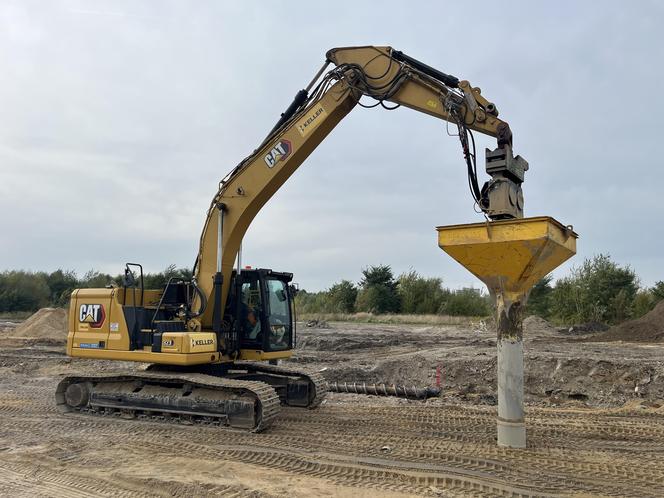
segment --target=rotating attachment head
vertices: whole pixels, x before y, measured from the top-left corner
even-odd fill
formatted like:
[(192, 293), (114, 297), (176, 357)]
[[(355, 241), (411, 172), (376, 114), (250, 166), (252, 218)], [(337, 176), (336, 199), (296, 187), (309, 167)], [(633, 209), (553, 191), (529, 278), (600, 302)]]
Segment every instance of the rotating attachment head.
[(514, 157), (510, 145), (506, 144), (494, 150), (486, 149), (486, 171), (492, 178), (489, 182), (485, 183), (482, 189), (482, 196), (481, 201), (484, 212), (493, 220), (523, 218), (524, 199), (521, 185), (524, 180), (525, 173), (528, 169), (528, 162), (520, 156)]

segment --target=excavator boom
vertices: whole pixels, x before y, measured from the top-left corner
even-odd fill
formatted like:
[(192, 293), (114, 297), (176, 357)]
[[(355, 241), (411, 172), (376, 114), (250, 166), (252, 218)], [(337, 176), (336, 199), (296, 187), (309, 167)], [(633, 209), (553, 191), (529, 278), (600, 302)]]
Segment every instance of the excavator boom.
[[(336, 48), (328, 51), (326, 63), (306, 90), (301, 90), (263, 143), (220, 182), (219, 189), (210, 206), (202, 233), (195, 268), (197, 281), (211, 304), (200, 318), (203, 329), (220, 329), (231, 280), (222, 276), (231, 274), (243, 238), (252, 221), (263, 206), (335, 127), (358, 103), (363, 96), (375, 98), (376, 104), (389, 109), (388, 103), (408, 107), (456, 125), (461, 138), (475, 200), (489, 217), (522, 217), (522, 203), (521, 184), (527, 163), (518, 156), (514, 159), (511, 152), (512, 136), (508, 123), (499, 119), (496, 106), (481, 95), (481, 90), (388, 47), (365, 47)], [(498, 160), (493, 163), (492, 181), (486, 186), (484, 195), (477, 186), (476, 171), (470, 160), (475, 158), (467, 138), (470, 129), (496, 138), (498, 148), (488, 153), (496, 155)], [(329, 63), (336, 66), (320, 78)]]

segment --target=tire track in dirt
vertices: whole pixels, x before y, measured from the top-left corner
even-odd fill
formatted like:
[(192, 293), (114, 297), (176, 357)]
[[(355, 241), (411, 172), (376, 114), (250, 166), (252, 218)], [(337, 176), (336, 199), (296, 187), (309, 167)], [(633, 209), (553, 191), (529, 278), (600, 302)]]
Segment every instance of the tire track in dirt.
[[(440, 487), (455, 492), (478, 491), (494, 495), (499, 494), (503, 496), (526, 496), (532, 493), (531, 489), (514, 486), (500, 481), (496, 476), (487, 475), (472, 475), (464, 470), (427, 465), (419, 466), (406, 462), (391, 461), (383, 459), (341, 459), (336, 455), (327, 455), (327, 458), (317, 453), (305, 455), (299, 452), (244, 445), (240, 447), (224, 445), (212, 448), (192, 443), (184, 443), (184, 447), (192, 453), (234, 461), (238, 461), (329, 480), (340, 485), (361, 487), (410, 493), (427, 494), (431, 492), (431, 486)], [(152, 447), (165, 448), (161, 443), (145, 442)], [(547, 496), (539, 490), (538, 495)]]
[(143, 493), (137, 493), (132, 490), (121, 490), (121, 483), (112, 483), (88, 478), (82, 479), (78, 477), (68, 475), (61, 471), (48, 470), (45, 465), (39, 465), (36, 470), (34, 465), (15, 462), (0, 461), (0, 476), (2, 476), (2, 486), (8, 485), (16, 489), (26, 489), (26, 484), (30, 484), (30, 492), (24, 496), (33, 496), (37, 493), (52, 497), (70, 498), (103, 496), (108, 497), (128, 498), (135, 497), (149, 497), (154, 495)]
[[(415, 434), (461, 441), (470, 440), (477, 442), (490, 442), (495, 440), (494, 419), (495, 415), (484, 410), (475, 412), (472, 417), (460, 415), (460, 411), (455, 407), (450, 408), (409, 406), (407, 410), (399, 410), (393, 407), (376, 409), (353, 410), (334, 410), (331, 414), (325, 410), (318, 410), (315, 417), (306, 416), (295, 409), (284, 410), (277, 422), (278, 426), (309, 424), (320, 430), (327, 429), (332, 430), (342, 423), (347, 434), (364, 435), (368, 423), (387, 432), (397, 423), (402, 431), (408, 431)], [(645, 450), (640, 443), (648, 443), (656, 439), (664, 439), (664, 420), (649, 416), (643, 421), (635, 420), (634, 414), (587, 417), (585, 413), (583, 420), (578, 414), (570, 413), (562, 417), (555, 413), (547, 413), (548, 419), (534, 418), (529, 414), (527, 421), (531, 437), (557, 447), (573, 445), (580, 448), (590, 446), (600, 449), (627, 449), (636, 447)], [(0, 407), (0, 413), (6, 416), (17, 415), (23, 417), (28, 413), (58, 413), (52, 401), (52, 392), (48, 387), (27, 385), (7, 394), (8, 399)], [(656, 445), (650, 449), (664, 451), (664, 446)], [(356, 417), (349, 416), (355, 411)]]
[[(44, 470), (37, 464), (21, 459), (20, 450), (27, 452), (49, 438), (65, 449), (91, 443), (102, 454), (104, 445), (122, 441), (124, 454), (140, 448), (136, 458), (165, 457), (172, 453), (172, 441), (178, 441), (179, 450), (195, 457), (245, 463), (368, 490), (431, 494), (438, 488), (459, 496), (567, 494), (570, 489), (588, 494), (615, 496), (664, 496), (664, 420), (646, 411), (608, 411), (528, 409), (530, 449), (523, 451), (495, 447), (495, 407), (467, 407), (406, 403), (399, 406), (331, 405), (312, 411), (285, 408), (274, 427), (265, 434), (255, 435), (206, 426), (186, 427), (147, 419), (127, 421), (110, 416), (61, 415), (53, 405), (54, 381), (27, 377), (22, 385), (0, 383), (5, 390), (0, 408), (0, 446), (10, 445), (12, 462), (0, 464), (1, 493), (21, 494), (21, 476)], [(127, 491), (95, 477), (85, 481), (85, 453), (54, 450), (46, 461), (68, 465), (58, 474), (47, 474), (31, 488), (36, 494), (57, 495), (60, 489), (73, 490), (81, 496), (128, 493), (150, 495), (138, 478)], [(241, 496), (254, 490), (222, 487), (218, 489)], [(178, 483), (178, 491), (194, 493), (197, 488)]]
[[(431, 418), (419, 416), (417, 406), (415, 412), (403, 417), (397, 408), (384, 410), (385, 416), (392, 412), (392, 426), (370, 424), (371, 431), (382, 431), (388, 428), (393, 431), (406, 433), (392, 438), (396, 447), (403, 446), (407, 449), (402, 456), (419, 461), (434, 461), (443, 462), (467, 470), (487, 469), (494, 473), (505, 474), (508, 469), (507, 465), (476, 458), (472, 459), (446, 456), (444, 452), (455, 449), (451, 447), (443, 448), (430, 445), (427, 441), (430, 436), (426, 431), (419, 436), (420, 441), (407, 443), (420, 428), (422, 421)], [(290, 448), (295, 450), (307, 447), (308, 438), (293, 439), (295, 435), (309, 432), (316, 428), (333, 432), (329, 437), (324, 434), (321, 442), (329, 447), (336, 440), (340, 440), (339, 435), (333, 429), (342, 429), (342, 436), (347, 434), (345, 417), (334, 417), (335, 413), (329, 414), (320, 410), (312, 413), (304, 412), (289, 414), (273, 432), (265, 437), (261, 436), (260, 444), (278, 448)], [(146, 444), (159, 438), (163, 439), (177, 431), (183, 431), (182, 439), (190, 438), (209, 441), (212, 434), (222, 434), (227, 441), (233, 440), (242, 446), (250, 446), (253, 439), (242, 433), (213, 430), (204, 427), (202, 431), (195, 429), (176, 427), (165, 424), (158, 424), (149, 422), (139, 422), (141, 427), (136, 441), (141, 440)], [(521, 461), (524, 466), (534, 466), (537, 474), (544, 470), (567, 474), (574, 473), (592, 473), (599, 478), (604, 473), (609, 477), (620, 475), (620, 468), (613, 466), (571, 464), (567, 459), (561, 462), (545, 457), (536, 458), (532, 455), (526, 455), (518, 458), (511, 457), (512, 462)], [(123, 421), (110, 417), (93, 417), (77, 416), (75, 422), (81, 435), (98, 435), (101, 428), (107, 431), (106, 436), (116, 433), (135, 432), (136, 421)], [(379, 443), (386, 441), (384, 435), (370, 433), (367, 440), (355, 441), (349, 444), (338, 445), (333, 449), (352, 453), (353, 449), (364, 448), (368, 445), (374, 448), (373, 455), (378, 455), (375, 449)], [(44, 419), (36, 417), (32, 421), (37, 429), (40, 425), (48, 433), (54, 430), (62, 429), (62, 425), (68, 425), (75, 421), (70, 417), (60, 417), (55, 421), (50, 421), (44, 425)], [(633, 481), (651, 483), (655, 480), (662, 481), (650, 472), (655, 468), (649, 468), (645, 473), (623, 468), (624, 478)], [(471, 491), (472, 486), (459, 484), (458, 477), (439, 480), (431, 480), (430, 476), (419, 476), (420, 480), (433, 484), (428, 485), (458, 486), (461, 491)], [(301, 472), (303, 468), (312, 470), (311, 462), (292, 462), (292, 466), (281, 464), (280, 470)], [(217, 449), (210, 450), (208, 446), (198, 444), (190, 448), (191, 454), (202, 455), (207, 453), (211, 456), (217, 454)], [(351, 471), (345, 470), (336, 464), (330, 464), (330, 479), (334, 480)], [(638, 487), (636, 492), (626, 493), (631, 488), (627, 485), (619, 494), (624, 495), (643, 496), (648, 494), (648, 489), (662, 489)], [(327, 468), (325, 462), (317, 462), (310, 474), (316, 477), (327, 475), (322, 469)], [(598, 492), (604, 488), (594, 485), (575, 482), (577, 489), (584, 489), (589, 492)], [(258, 460), (263, 466), (275, 466), (271, 459)], [(560, 491), (559, 486), (549, 485), (539, 490)], [(377, 481), (365, 472), (360, 472), (362, 480)], [(489, 452), (494, 458), (499, 457), (504, 459), (505, 455), (501, 455), (493, 449)], [(256, 455), (252, 454), (248, 457), (244, 454), (248, 463), (256, 463), (253, 459)], [(477, 435), (468, 430), (470, 439), (477, 439)], [(459, 416), (455, 422), (462, 424), (464, 420)], [(474, 444), (472, 449), (487, 450)], [(32, 425), (30, 420), (23, 417), (23, 422)], [(368, 427), (365, 421), (363, 429), (366, 435)], [(378, 480), (384, 480), (386, 475), (380, 474)], [(285, 461), (280, 452), (278, 461)], [(423, 447), (429, 447), (428, 451), (421, 451)], [(33, 400), (36, 405), (42, 405), (37, 400)], [(411, 481), (412, 486), (419, 480)], [(419, 453), (413, 450), (420, 447)], [(632, 432), (628, 426), (628, 435)], [(233, 456), (241, 459), (242, 455)], [(482, 488), (484, 492), (488, 492), (486, 488)], [(370, 416), (370, 422), (375, 421)], [(498, 491), (494, 484), (494, 491)], [(395, 490), (402, 490), (398, 486)], [(188, 445), (196, 444), (187, 442)], [(602, 482), (602, 487), (607, 483)]]

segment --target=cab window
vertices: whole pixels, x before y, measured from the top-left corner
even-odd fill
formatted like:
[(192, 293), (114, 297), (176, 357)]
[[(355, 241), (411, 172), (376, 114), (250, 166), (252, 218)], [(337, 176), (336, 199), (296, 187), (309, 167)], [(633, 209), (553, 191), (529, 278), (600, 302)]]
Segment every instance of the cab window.
[(270, 350), (282, 350), (290, 348), (291, 340), (291, 325), (290, 305), (287, 284), (281, 280), (273, 279), (267, 279), (267, 298), (269, 305), (269, 334), (268, 341)]
[(261, 295), (259, 282), (257, 278), (252, 278), (248, 281), (243, 283), (241, 288), (240, 317), (242, 329), (242, 336), (245, 342), (249, 342), (253, 344), (261, 344), (263, 339), (261, 325)]

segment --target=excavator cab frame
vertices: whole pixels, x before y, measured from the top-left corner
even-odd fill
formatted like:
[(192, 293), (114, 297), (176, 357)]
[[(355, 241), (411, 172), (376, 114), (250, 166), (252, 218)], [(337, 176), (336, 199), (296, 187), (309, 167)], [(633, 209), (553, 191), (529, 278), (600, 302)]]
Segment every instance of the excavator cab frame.
[(268, 352), (280, 352), (293, 350), (295, 340), (294, 297), (290, 284), (294, 274), (283, 272), (276, 272), (270, 269), (245, 269), (232, 273), (233, 283), (226, 314), (227, 320), (224, 340), (227, 352), (231, 354), (239, 349)]

